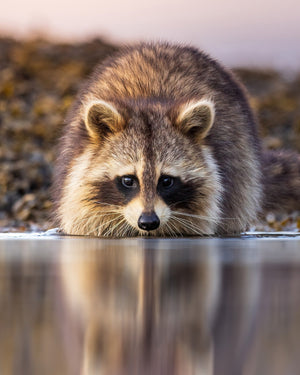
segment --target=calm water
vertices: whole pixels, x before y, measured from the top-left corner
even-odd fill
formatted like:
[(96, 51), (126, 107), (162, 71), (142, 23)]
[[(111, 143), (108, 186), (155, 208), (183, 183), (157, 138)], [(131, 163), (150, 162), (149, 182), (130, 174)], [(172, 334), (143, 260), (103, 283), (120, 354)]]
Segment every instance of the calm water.
[(300, 362), (300, 238), (257, 238), (247, 237), (231, 239), (149, 239), (114, 240), (27, 236), (1, 236), (0, 241), (0, 374), (45, 375), (50, 374), (169, 375), (215, 374), (226, 375), (280, 375), (299, 374)]

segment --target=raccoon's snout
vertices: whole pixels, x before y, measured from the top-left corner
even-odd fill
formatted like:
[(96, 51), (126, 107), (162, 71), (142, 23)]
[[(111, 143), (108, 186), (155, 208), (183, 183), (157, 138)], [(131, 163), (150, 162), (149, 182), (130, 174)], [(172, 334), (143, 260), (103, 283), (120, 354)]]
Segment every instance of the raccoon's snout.
[(150, 213), (142, 213), (138, 220), (138, 225), (140, 229), (148, 231), (154, 230), (158, 228), (160, 224), (160, 220), (159, 218), (154, 211)]

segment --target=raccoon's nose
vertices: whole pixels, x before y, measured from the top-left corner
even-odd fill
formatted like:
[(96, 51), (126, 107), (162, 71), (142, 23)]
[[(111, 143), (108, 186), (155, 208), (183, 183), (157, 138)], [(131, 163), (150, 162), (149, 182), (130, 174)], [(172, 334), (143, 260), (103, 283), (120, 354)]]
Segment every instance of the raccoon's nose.
[(158, 228), (160, 224), (160, 221), (158, 217), (155, 212), (150, 212), (152, 213), (142, 213), (138, 220), (138, 224), (139, 228), (144, 230), (149, 231), (154, 230)]

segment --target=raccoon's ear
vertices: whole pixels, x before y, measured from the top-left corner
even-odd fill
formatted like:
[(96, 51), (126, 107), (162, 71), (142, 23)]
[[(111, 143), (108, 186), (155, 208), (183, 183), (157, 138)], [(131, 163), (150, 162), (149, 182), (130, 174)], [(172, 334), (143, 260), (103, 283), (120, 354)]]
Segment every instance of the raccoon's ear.
[(114, 106), (111, 104), (101, 100), (97, 101), (93, 101), (86, 107), (85, 116), (85, 124), (89, 134), (93, 138), (104, 138), (111, 133), (115, 133), (123, 130), (124, 126), (124, 119)]
[(207, 135), (209, 131), (213, 124), (215, 115), (215, 109), (214, 104), (212, 101), (205, 99), (198, 101), (189, 102), (180, 107), (179, 112), (175, 121), (175, 125), (181, 132), (198, 140), (204, 139)]

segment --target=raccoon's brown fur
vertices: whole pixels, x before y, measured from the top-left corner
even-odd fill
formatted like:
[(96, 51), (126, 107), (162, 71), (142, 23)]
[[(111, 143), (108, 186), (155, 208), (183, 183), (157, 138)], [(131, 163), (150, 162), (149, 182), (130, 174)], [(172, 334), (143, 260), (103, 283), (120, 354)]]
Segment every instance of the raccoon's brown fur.
[[(281, 171), (275, 167), (282, 159), (262, 156), (254, 118), (249, 106), (244, 90), (231, 73), (202, 52), (190, 47), (159, 43), (155, 44), (141, 44), (123, 49), (99, 66), (79, 94), (68, 116), (64, 134), (61, 141), (54, 181), (54, 195), (56, 222), (65, 233), (83, 235), (112, 236), (126, 236), (149, 234), (167, 236), (236, 233), (246, 230), (255, 220), (261, 208), (278, 208), (276, 201), (289, 208), (299, 203), (300, 193), (299, 188), (300, 178), (298, 156), (292, 156), (295, 167), (289, 169), (297, 181), (292, 183), (287, 175), (288, 184), (294, 184), (293, 203), (286, 203), (290, 197), (278, 198), (276, 181), (282, 179), (281, 172), (288, 171), (290, 156), (282, 161), (286, 167)], [(272, 171), (270, 177), (262, 161), (269, 163)], [(274, 193), (268, 191), (275, 186)]]

